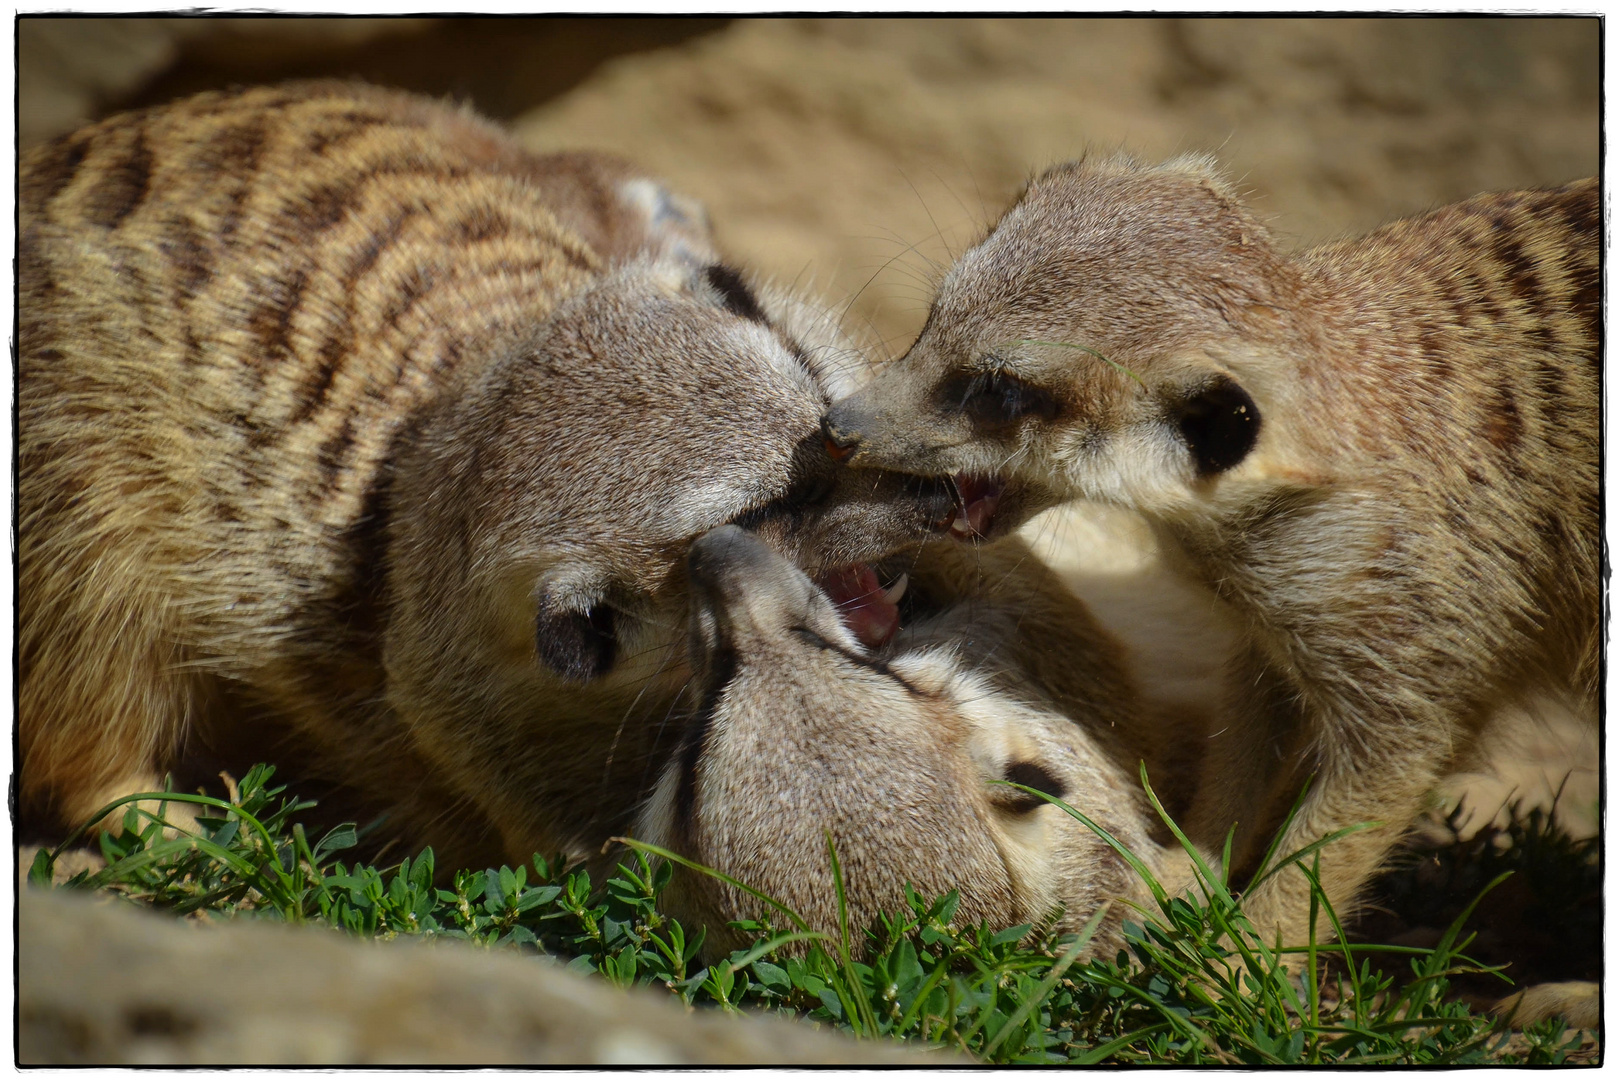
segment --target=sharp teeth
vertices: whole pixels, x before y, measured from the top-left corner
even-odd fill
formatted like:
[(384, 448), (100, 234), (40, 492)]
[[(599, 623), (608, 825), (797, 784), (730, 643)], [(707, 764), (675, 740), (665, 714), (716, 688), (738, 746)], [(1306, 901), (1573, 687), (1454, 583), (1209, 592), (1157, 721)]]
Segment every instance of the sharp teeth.
[(951, 534), (961, 537), (970, 537), (972, 534), (972, 529), (966, 515), (963, 513), (952, 522), (949, 530)]
[(908, 572), (901, 574), (897, 580), (883, 591), (886, 600), (890, 603), (897, 604), (904, 595), (908, 586)]

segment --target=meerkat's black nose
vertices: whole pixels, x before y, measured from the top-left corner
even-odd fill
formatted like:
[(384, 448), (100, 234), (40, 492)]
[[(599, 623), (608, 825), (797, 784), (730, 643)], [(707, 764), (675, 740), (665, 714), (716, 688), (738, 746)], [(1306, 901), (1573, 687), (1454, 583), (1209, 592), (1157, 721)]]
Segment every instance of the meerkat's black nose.
[(855, 452), (862, 437), (857, 431), (848, 431), (838, 426), (831, 413), (822, 418), (821, 425), (825, 447), (829, 456), (835, 461), (840, 463), (848, 460)]

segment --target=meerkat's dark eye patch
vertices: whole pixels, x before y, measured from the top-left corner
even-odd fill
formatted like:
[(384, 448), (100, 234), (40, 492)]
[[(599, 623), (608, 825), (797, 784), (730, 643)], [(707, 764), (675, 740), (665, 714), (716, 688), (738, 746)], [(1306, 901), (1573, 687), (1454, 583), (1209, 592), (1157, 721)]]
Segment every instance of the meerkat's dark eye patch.
[(721, 264), (711, 264), (705, 272), (707, 282), (718, 294), (725, 309), (741, 318), (762, 324), (767, 322), (767, 318), (756, 296), (736, 270)]
[(616, 618), (614, 612), (603, 604), (597, 604), (584, 611), (557, 610), (547, 597), (542, 598), (535, 626), (536, 651), (541, 661), (564, 679), (582, 684), (609, 672), (616, 659)]
[(1055, 397), (1048, 392), (1004, 371), (975, 372), (960, 372), (945, 379), (936, 392), (938, 405), (942, 411), (963, 414), (979, 429), (990, 431), (1006, 428), (1027, 417), (1053, 420), (1061, 410)]
[[(1057, 798), (1063, 798), (1067, 791), (1066, 784), (1041, 765), (1030, 761), (1017, 761), (1008, 764), (1005, 770), (1004, 780), (1040, 791)], [(999, 785), (991, 785), (991, 799), (1001, 808), (1016, 814), (1027, 813), (1047, 804), (1045, 800), (1031, 793)]]
[(1234, 381), (1221, 377), (1182, 403), (1178, 409), (1177, 426), (1193, 456), (1200, 475), (1211, 476), (1233, 468), (1247, 456), (1257, 442), (1262, 424), (1259, 412), (1251, 397)]

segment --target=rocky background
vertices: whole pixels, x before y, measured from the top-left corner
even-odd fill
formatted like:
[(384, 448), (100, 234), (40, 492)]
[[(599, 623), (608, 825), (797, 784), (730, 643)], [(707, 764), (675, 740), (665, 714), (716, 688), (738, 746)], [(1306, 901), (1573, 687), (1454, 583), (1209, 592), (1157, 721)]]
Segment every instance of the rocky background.
[[(19, 142), (25, 148), (100, 115), (205, 88), (317, 75), (349, 76), (472, 101), (536, 150), (593, 147), (628, 155), (708, 204), (722, 246), (736, 261), (844, 304), (887, 353), (901, 352), (921, 323), (933, 280), (1009, 202), (1033, 171), (1090, 150), (1128, 149), (1150, 160), (1189, 150), (1214, 152), (1288, 247), (1341, 236), (1483, 190), (1553, 184), (1597, 172), (1600, 160), (1600, 25), (1592, 18), (895, 20), (891, 19), (25, 19), (18, 23)], [(1559, 812), (1576, 831), (1596, 830), (1600, 761), (1595, 736), (1548, 706), (1539, 725), (1524, 726), (1455, 786), (1486, 819), (1512, 793), (1546, 803), (1566, 776)], [(1099, 610), (1155, 587), (1153, 553), (1125, 523), (1073, 515), (1041, 531), (1048, 552)], [(1218, 631), (1192, 599), (1178, 602), (1180, 638)], [(1201, 676), (1213, 676), (1219, 649), (1203, 647)]]

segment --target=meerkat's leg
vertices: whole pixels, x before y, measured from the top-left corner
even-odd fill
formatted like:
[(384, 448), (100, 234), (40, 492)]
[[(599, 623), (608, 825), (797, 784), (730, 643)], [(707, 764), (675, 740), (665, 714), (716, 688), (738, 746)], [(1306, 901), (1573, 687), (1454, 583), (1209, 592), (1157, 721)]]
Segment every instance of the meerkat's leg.
[[(1328, 733), (1346, 729), (1308, 708), (1282, 680), (1264, 672), (1254, 652), (1239, 668), (1247, 677), (1235, 679), (1235, 690), (1246, 698), (1232, 704), (1221, 727), (1209, 736), (1196, 793), (1186, 831), (1210, 854), (1220, 852), (1227, 829), (1236, 830), (1230, 869), (1234, 885), (1245, 890), (1243, 910), (1266, 941), (1273, 941), (1277, 932), (1288, 945), (1310, 941), (1310, 885), (1302, 870), (1290, 866), (1252, 885), (1265, 855), (1273, 850), (1267, 869), (1312, 842), (1341, 830), (1357, 829), (1323, 846), (1301, 864), (1318, 871), (1322, 892), (1340, 918), (1349, 916), (1358, 890), (1377, 872), (1407, 825), (1419, 816), (1440, 776), (1449, 751), (1422, 744), (1421, 736), (1444, 730), (1432, 724), (1411, 726), (1404, 741), (1385, 725), (1363, 732), (1365, 743), (1349, 748), (1332, 741)], [(1328, 940), (1334, 931), (1322, 911), (1313, 930), (1316, 940)], [(1278, 832), (1296, 803), (1298, 809), (1283, 835)]]
[(52, 821), (64, 829), (81, 826), (94, 811), (122, 794), (161, 789), (163, 771), (180, 739), (200, 691), (199, 678), (175, 670), (184, 658), (175, 638), (172, 614), (154, 593), (112, 586), (105, 574), (105, 559), (83, 561), (77, 574), (60, 564), (46, 568), (39, 553), (23, 561), (19, 632), (19, 799), (35, 819)]
[(1517, 1029), (1559, 1015), (1573, 1028), (1594, 1029), (1600, 1025), (1600, 985), (1594, 982), (1572, 981), (1536, 984), (1508, 996), (1497, 1003), (1491, 1011)]

